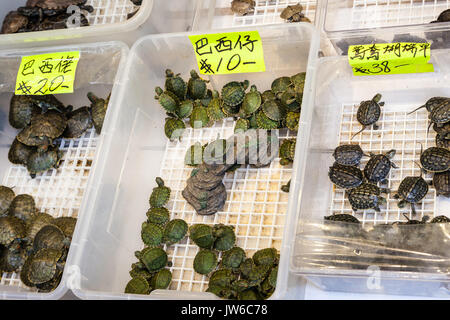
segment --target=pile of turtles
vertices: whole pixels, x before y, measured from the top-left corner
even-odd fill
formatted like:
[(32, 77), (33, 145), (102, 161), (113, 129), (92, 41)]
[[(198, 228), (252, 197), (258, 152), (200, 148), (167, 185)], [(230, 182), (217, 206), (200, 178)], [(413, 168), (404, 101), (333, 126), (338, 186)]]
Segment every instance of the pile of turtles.
[(52, 168), (58, 168), (63, 155), (57, 146), (56, 140), (62, 138), (69, 139), (78, 138), (88, 129), (94, 126), (97, 133), (101, 131), (109, 99), (99, 98), (90, 92), (87, 97), (91, 102), (91, 107), (83, 107), (73, 110), (73, 106), (66, 106), (53, 95), (36, 96), (22, 95), (13, 95), (10, 102), (9, 122), (12, 127), (21, 130), (13, 141), (8, 154), (8, 158), (11, 163), (26, 166), (32, 178), (38, 174)]
[[(307, 22), (312, 23), (303, 13), (303, 6), (299, 3), (295, 5), (289, 5), (281, 11), (280, 17), (288, 22)], [(231, 11), (236, 14), (241, 16), (246, 15), (253, 12), (256, 4), (254, 0), (233, 0), (231, 3)]]
[(231, 116), (236, 120), (235, 131), (245, 131), (249, 129), (264, 129), (268, 130), (282, 128), (286, 128), (297, 132), (306, 74), (302, 72), (290, 77), (279, 77), (272, 82), (271, 89), (260, 93), (254, 84), (246, 93), (250, 83), (246, 80), (242, 82), (234, 81), (224, 84), (220, 94), (207, 88), (208, 81), (200, 78), (196, 71), (192, 69), (190, 79), (186, 83), (179, 74), (175, 75), (171, 70), (166, 70), (165, 90), (159, 87), (155, 88), (156, 98), (169, 116), (166, 120), (164, 129), (167, 137), (171, 140), (180, 139), (186, 127), (184, 120), (189, 118), (189, 123), (192, 128), (201, 128), (210, 126), (215, 122)]
[(54, 218), (49, 214), (41, 212), (36, 208), (34, 198), (27, 194), (20, 194), (16, 196), (11, 188), (4, 186), (0, 186), (0, 268), (3, 273), (19, 272), (22, 283), (29, 287), (35, 287), (40, 292), (50, 292), (58, 286), (62, 276), (65, 263), (77, 219), (70, 217), (64, 217)]
[[(249, 164), (256, 168), (267, 166), (276, 157), (276, 153), (271, 150), (272, 143), (275, 143), (276, 136), (264, 130), (256, 130), (253, 138), (246, 139), (247, 136), (242, 132), (235, 133), (227, 139), (218, 139), (208, 144), (203, 148), (200, 143), (192, 145), (188, 150), (185, 159), (189, 165), (197, 165), (198, 167), (193, 170), (182, 193), (187, 202), (192, 205), (198, 214), (203, 215), (211, 215), (223, 209), (227, 196), (225, 186), (222, 181), (226, 173), (237, 168), (244, 164)], [(264, 154), (258, 151), (262, 148), (267, 151)], [(259, 133), (266, 133), (260, 136)], [(255, 159), (251, 158), (254, 154)], [(199, 165), (194, 162), (198, 161)]]
[[(260, 300), (269, 298), (275, 289), (278, 269), (279, 255), (276, 249), (272, 248), (261, 249), (255, 252), (252, 258), (247, 258), (245, 252), (242, 248), (235, 246), (236, 238), (233, 227), (221, 224), (217, 224), (212, 226), (204, 224), (196, 224), (189, 227), (189, 238), (200, 248), (195, 257), (193, 263), (193, 267), (196, 272), (203, 275), (209, 275), (209, 284), (206, 291), (226, 299), (253, 300)], [(221, 261), (218, 258), (218, 252), (222, 253)]]
[(157, 187), (154, 188), (149, 198), (150, 208), (147, 212), (147, 220), (142, 224), (141, 235), (145, 248), (140, 251), (134, 252), (138, 262), (132, 264), (132, 268), (129, 273), (132, 279), (126, 284), (125, 293), (142, 294), (150, 294), (151, 291), (158, 289), (167, 289), (172, 279), (172, 274), (165, 266), (171, 266), (171, 262), (168, 261), (168, 255), (162, 247), (174, 244), (181, 241), (186, 235), (188, 231), (188, 225), (183, 219), (176, 219), (170, 220), (170, 212), (164, 207), (170, 199), (171, 189), (164, 185), (164, 181), (159, 177), (156, 178)]

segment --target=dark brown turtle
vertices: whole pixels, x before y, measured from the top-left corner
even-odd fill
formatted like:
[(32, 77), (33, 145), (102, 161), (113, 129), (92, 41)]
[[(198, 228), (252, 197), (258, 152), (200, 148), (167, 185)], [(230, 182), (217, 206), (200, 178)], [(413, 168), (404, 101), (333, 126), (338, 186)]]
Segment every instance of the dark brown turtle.
[(362, 183), (359, 187), (351, 189), (348, 193), (348, 199), (352, 207), (353, 211), (356, 211), (360, 209), (373, 209), (378, 212), (380, 211), (379, 205), (386, 203), (386, 199), (380, 196), (381, 192), (385, 192), (385, 190), (380, 189), (375, 185), (368, 183)]
[(237, 14), (238, 15), (245, 15), (253, 11), (254, 10), (255, 2), (254, 0), (233, 0), (231, 3), (231, 8), (232, 12)]
[(409, 114), (413, 113), (420, 109), (425, 108), (426, 108), (428, 112), (432, 112), (434, 109), (434, 108), (450, 99), (450, 98), (444, 97), (432, 97), (423, 105), (412, 111), (407, 114)]
[(15, 193), (14, 192), (11, 188), (4, 186), (0, 186), (0, 216), (4, 216), (8, 215), (9, 211), (9, 208), (12, 202), (15, 197)]
[(43, 249), (39, 251), (34, 254), (29, 256), (27, 260), (31, 259), (29, 266), (26, 269), (27, 273), (23, 276), (27, 277), (29, 282), (35, 285), (44, 283), (50, 281), (57, 273), (57, 269), (63, 269), (64, 263), (60, 263), (60, 259), (63, 255), (63, 252), (59, 250), (53, 249), (47, 248), (49, 249)]
[(63, 270), (57, 269), (55, 274), (53, 278), (50, 280), (41, 284), (37, 284), (36, 287), (37, 289), (38, 287), (38, 292), (43, 292), (47, 293), (52, 291), (56, 289), (58, 286), (62, 278), (63, 272)]
[(450, 197), (450, 171), (444, 171), (446, 172), (435, 173), (433, 177), (433, 185), (436, 190), (436, 193), (438, 196), (441, 195), (445, 197)]
[(335, 149), (333, 153), (333, 157), (334, 157), (336, 162), (342, 165), (359, 165), (361, 159), (364, 154), (364, 153), (360, 146), (356, 144), (345, 144), (339, 146)]
[(302, 12), (303, 10), (303, 6), (299, 3), (295, 5), (289, 5), (281, 12), (280, 17), (288, 22), (312, 22), (307, 18), (306, 18)]
[(446, 123), (450, 122), (450, 99), (447, 99), (447, 100), (443, 102), (438, 105), (429, 113), (430, 125), (431, 127), (431, 124), (436, 124), (437, 127), (443, 127)]
[(360, 221), (355, 217), (349, 214), (335, 214), (328, 216), (324, 217), (325, 220), (332, 221), (342, 222), (353, 223), (360, 223)]
[(69, 243), (61, 229), (60, 229), (55, 225), (49, 224), (42, 227), (40, 231), (36, 234), (33, 243), (33, 252), (37, 252), (42, 249), (49, 248), (58, 250), (62, 250), (63, 248), (68, 247), (70, 243)]
[(87, 95), (88, 98), (91, 102), (91, 109), (90, 107), (91, 117), (92, 121), (97, 134), (100, 134), (102, 129), (103, 124), (106, 114), (111, 94), (110, 93), (106, 99), (104, 99), (100, 98), (91, 92), (90, 91)]
[(27, 27), (28, 21), (29, 21), (27, 17), (23, 15), (16, 11), (10, 11), (6, 16), (3, 21), (2, 27), (0, 33), (5, 34), (10, 34), (19, 32), (23, 30)]
[(23, 95), (13, 95), (10, 100), (9, 117), (9, 122), (11, 126), (17, 129), (21, 129), (24, 128), (31, 123), (32, 116), (39, 114), (41, 111), (37, 105), (33, 102), (33, 98), (31, 96)]
[(425, 197), (429, 190), (428, 183), (420, 176), (408, 176), (403, 179), (400, 184), (397, 192), (394, 196), (395, 199), (402, 199), (398, 204), (399, 208), (403, 208), (407, 203), (411, 204), (413, 214), (416, 213), (414, 204), (419, 202)]
[(398, 168), (391, 160), (392, 160), (396, 153), (396, 150), (392, 149), (385, 154), (380, 154), (376, 155), (374, 154), (370, 154), (370, 159), (364, 168), (364, 175), (366, 179), (370, 182), (374, 183), (381, 182), (386, 185), (387, 181), (386, 178), (390, 171), (391, 167)]
[(72, 217), (58, 217), (53, 220), (53, 224), (55, 224), (63, 233), (65, 237), (72, 238), (77, 221), (77, 219)]
[(26, 236), (25, 224), (22, 220), (16, 217), (12, 216), (7, 216), (5, 217), (0, 217), (0, 244), (8, 247), (9, 246), (14, 243), (20, 243), (22, 238)]
[(27, 194), (19, 194), (13, 199), (9, 208), (9, 215), (14, 216), (26, 222), (30, 221), (33, 217), (36, 212), (36, 208), (34, 198)]
[(379, 127), (375, 124), (379, 120), (381, 113), (381, 106), (384, 106), (384, 102), (380, 102), (381, 98), (381, 94), (377, 94), (371, 99), (373, 100), (362, 101), (358, 109), (357, 114), (357, 118), (358, 122), (362, 125), (362, 129), (353, 135), (352, 139), (358, 134), (367, 128), (368, 126), (373, 125), (373, 129), (375, 130)]
[(91, 115), (87, 107), (82, 107), (67, 114), (68, 119), (67, 120), (67, 127), (63, 133), (63, 137), (68, 138), (77, 138), (81, 136), (87, 129), (91, 128), (93, 124), (92, 122)]
[(59, 167), (61, 159), (64, 153), (55, 147), (45, 152), (39, 152), (37, 151), (31, 154), (27, 161), (27, 169), (30, 174), (31, 178), (35, 178), (38, 173), (44, 172), (49, 169), (53, 168), (57, 169)]
[(363, 182), (364, 178), (363, 177), (363, 173), (358, 167), (342, 165), (338, 163), (334, 163), (329, 169), (328, 175), (330, 179), (333, 183), (339, 187), (346, 189), (354, 188), (360, 186)]
[(31, 154), (36, 151), (35, 147), (28, 146), (20, 142), (15, 138), (8, 152), (8, 158), (11, 163), (16, 164), (26, 165), (28, 159)]
[(87, 0), (28, 0), (26, 6), (18, 8), (18, 12), (26, 16), (31, 17), (37, 17), (52, 16), (60, 14), (65, 12), (69, 6), (76, 6), (80, 8), (80, 10), (85, 10), (89, 12), (93, 12), (94, 8), (90, 5), (86, 5)]
[(423, 169), (429, 172), (444, 172), (450, 169), (450, 152), (447, 148), (434, 147), (430, 147), (421, 153), (420, 159), (420, 163)]
[(26, 239), (31, 243), (33, 242), (36, 235), (43, 227), (54, 224), (55, 219), (50, 215), (46, 213), (42, 213), (40, 212), (35, 214), (34, 214), (31, 219), (27, 222), (26, 227)]
[(450, 149), (450, 131), (443, 133), (438, 133), (435, 138), (436, 146), (441, 148)]

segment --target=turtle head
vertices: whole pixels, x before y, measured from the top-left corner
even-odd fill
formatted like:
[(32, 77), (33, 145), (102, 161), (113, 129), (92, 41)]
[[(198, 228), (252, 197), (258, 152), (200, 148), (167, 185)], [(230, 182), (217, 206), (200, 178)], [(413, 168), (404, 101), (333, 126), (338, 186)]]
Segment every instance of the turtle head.
[(393, 159), (396, 153), (396, 151), (397, 150), (393, 149), (391, 150), (386, 153), (386, 157), (391, 160), (392, 159)]
[(249, 81), (248, 80), (244, 80), (242, 83), (242, 85), (245, 91), (249, 86)]
[(195, 70), (191, 70), (190, 73), (191, 78), (196, 79), (200, 78), (199, 77), (199, 76)]
[(257, 88), (256, 85), (252, 85), (250, 89), (251, 92), (257, 92)]
[(398, 205), (399, 208), (404, 208), (406, 206), (407, 202), (406, 200), (403, 200), (399, 202)]
[(156, 86), (155, 91), (158, 97), (163, 93), (163, 91), (161, 87), (157, 87)]
[(378, 93), (373, 97), (372, 101), (375, 101), (373, 102), (379, 103), (381, 99), (382, 95)]
[(167, 77), (169, 78), (174, 76), (174, 72), (173, 74), (172, 70), (168, 69), (165, 70), (166, 77)]
[(96, 103), (99, 99), (94, 93), (90, 92), (89, 91), (87, 95), (88, 99), (92, 102), (90, 103)]
[(161, 177), (157, 177), (155, 180), (157, 184), (159, 187), (163, 187), (164, 186), (164, 182), (162, 178)]

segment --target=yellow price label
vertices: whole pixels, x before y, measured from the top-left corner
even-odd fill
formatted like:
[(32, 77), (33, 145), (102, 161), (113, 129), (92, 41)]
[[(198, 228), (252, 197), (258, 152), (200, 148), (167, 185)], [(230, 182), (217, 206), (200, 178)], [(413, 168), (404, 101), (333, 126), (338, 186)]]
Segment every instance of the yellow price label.
[(42, 95), (68, 93), (73, 93), (74, 87), (75, 74), (80, 56), (79, 50), (71, 52), (62, 52), (21, 57), (22, 58), (16, 80), (15, 95)]
[(242, 31), (236, 32), (196, 35), (188, 36), (193, 46), (197, 61), (200, 73), (204, 75), (225, 74), (238, 73), (261, 72), (265, 72), (265, 66), (262, 42), (258, 31)]
[(430, 43), (408, 43), (403, 42), (399, 43), (372, 44), (368, 45), (353, 45), (348, 48), (348, 60), (353, 70), (353, 74), (356, 76), (379, 75), (393, 74), (414, 73), (434, 72), (434, 66), (428, 63), (431, 57)]

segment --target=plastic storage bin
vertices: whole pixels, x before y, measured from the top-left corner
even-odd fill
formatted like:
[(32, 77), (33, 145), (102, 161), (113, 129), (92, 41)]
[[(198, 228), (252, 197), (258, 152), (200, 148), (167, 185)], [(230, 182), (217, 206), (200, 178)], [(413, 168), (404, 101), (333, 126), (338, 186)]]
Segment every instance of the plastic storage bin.
[[(352, 209), (342, 189), (334, 188), (328, 177), (328, 169), (334, 162), (332, 154), (337, 145), (347, 143), (358, 143), (366, 153), (382, 153), (394, 148), (398, 151), (393, 160), (399, 168), (390, 170), (388, 187), (392, 192), (378, 214), (373, 210), (360, 210), (354, 214), (368, 231), (375, 225), (407, 220), (402, 214), (407, 213), (408, 218), (420, 220), (424, 216), (432, 217), (440, 215), (450, 216), (450, 200), (436, 194), (435, 188), (430, 186), (428, 194), (416, 207), (417, 215), (413, 217), (409, 206), (400, 210), (393, 196), (404, 176), (420, 175), (419, 160), (422, 145), (424, 150), (435, 145), (435, 133), (432, 129), (428, 132), (428, 112), (423, 108), (412, 114), (406, 114), (435, 96), (450, 96), (450, 57), (448, 49), (432, 50), (432, 62), (435, 68), (434, 73), (360, 77), (353, 76), (346, 57), (326, 57), (319, 60), (316, 77), (316, 88), (313, 104), (305, 108), (314, 111), (310, 114), (304, 114), (302, 119), (311, 125), (310, 135), (296, 152), (303, 155), (304, 159), (298, 159), (300, 170), (300, 192), (296, 207), (289, 214), (296, 215), (297, 228), (291, 239), (295, 242), (291, 254), (290, 269), (293, 273), (303, 276), (325, 290), (338, 291), (431, 296), (448, 298), (450, 294), (450, 251), (441, 252), (450, 246), (450, 224), (435, 224), (424, 227), (425, 232), (439, 239), (425, 244), (418, 250), (384, 246), (385, 242), (373, 242), (335, 234), (346, 230), (341, 224), (324, 223), (323, 216), (341, 213), (352, 214)], [(351, 135), (360, 130), (361, 126), (356, 119), (356, 112), (360, 101), (371, 99), (376, 93), (380, 93), (385, 104), (382, 108), (378, 131), (368, 128), (351, 140)], [(432, 174), (423, 174), (426, 181), (431, 181)], [(362, 166), (368, 161), (367, 157), (362, 160)], [(414, 229), (406, 229), (406, 235)], [(418, 238), (410, 238), (417, 243)]]
[[(130, 0), (88, 0), (86, 4), (94, 7), (94, 11), (86, 16), (89, 22), (90, 26), (84, 27), (46, 31), (11, 34), (0, 34), (0, 46), (6, 47), (29, 42), (34, 42), (75, 38), (96, 37), (99, 39), (103, 36), (123, 32), (131, 31), (136, 29), (147, 20), (150, 15), (153, 4), (153, 0), (143, 0), (139, 10), (133, 17), (127, 20), (127, 15), (132, 12), (136, 8)], [(3, 22), (5, 16), (11, 11), (26, 4), (26, 0), (6, 0), (1, 2), (0, 7), (0, 21)]]
[[(324, 29), (327, 33), (343, 31), (351, 31), (374, 28), (401, 26), (426, 25), (435, 20), (442, 11), (450, 8), (450, 3), (446, 0), (324, 0), (323, 4), (325, 12), (324, 22)], [(450, 23), (444, 23), (449, 27)]]
[[(118, 97), (111, 101), (117, 111), (113, 121), (107, 123), (105, 140), (99, 151), (102, 157), (92, 178), (93, 184), (81, 210), (86, 214), (79, 225), (74, 243), (77, 249), (69, 258), (68, 263), (74, 275), (69, 281), (68, 285), (78, 297), (87, 299), (118, 298), (124, 299), (185, 298), (214, 299), (214, 294), (206, 293), (208, 279), (194, 272), (192, 265), (198, 247), (187, 238), (180, 243), (167, 248), (173, 277), (169, 290), (157, 290), (148, 295), (129, 295), (123, 293), (130, 276), (131, 264), (135, 262), (134, 252), (143, 248), (140, 231), (149, 206), (148, 199), (155, 185), (155, 178), (160, 175), (172, 190), (170, 202), (166, 206), (171, 213), (171, 218), (182, 218), (190, 225), (196, 223), (223, 223), (235, 226), (238, 246), (242, 246), (250, 257), (258, 248), (275, 247), (281, 251), (281, 261), (277, 288), (274, 298), (287, 288), (288, 242), (283, 232), (285, 228), (292, 226), (292, 217), (287, 214), (288, 199), (295, 196), (295, 177), (291, 184), (291, 194), (283, 193), (279, 188), (288, 181), (294, 168), (280, 166), (279, 159), (274, 160), (269, 167), (257, 169), (240, 168), (233, 174), (227, 174), (224, 180), (227, 190), (227, 201), (223, 210), (211, 216), (198, 216), (182, 197), (181, 192), (192, 169), (184, 165), (184, 156), (188, 147), (196, 141), (205, 142), (215, 140), (218, 134), (222, 137), (228, 137), (233, 133), (234, 123), (231, 118), (206, 129), (187, 129), (180, 142), (169, 142), (164, 133), (165, 112), (153, 97), (154, 87), (164, 85), (166, 67), (188, 79), (190, 69), (198, 69), (193, 50), (187, 33), (149, 36), (139, 40), (132, 49), (125, 76), (125, 86)], [(262, 39), (266, 68), (266, 73), (255, 73), (213, 76), (209, 78), (211, 87), (218, 89), (231, 80), (239, 81), (247, 79), (261, 90), (267, 90), (276, 77), (307, 71), (307, 77), (303, 104), (307, 102), (311, 90), (309, 86), (317, 58), (319, 40), (316, 32), (310, 24), (302, 24), (253, 28), (258, 30)], [(280, 130), (280, 138), (293, 134)]]
[[(2, 185), (13, 187), (16, 194), (28, 193), (35, 198), (37, 208), (55, 217), (65, 216), (78, 217), (77, 230), (81, 217), (80, 207), (85, 191), (89, 190), (89, 184), (95, 185), (95, 181), (89, 182), (90, 173), (94, 168), (97, 161), (96, 150), (101, 145), (102, 137), (96, 134), (94, 128), (88, 130), (79, 138), (75, 139), (61, 140), (58, 146), (64, 153), (61, 164), (58, 169), (52, 169), (37, 175), (35, 179), (31, 179), (26, 168), (9, 162), (8, 153), (10, 146), (19, 130), (12, 128), (9, 123), (8, 118), (10, 99), (14, 91), (16, 77), (22, 56), (46, 53), (68, 51), (80, 51), (80, 58), (75, 78), (75, 90), (73, 94), (56, 95), (64, 104), (72, 104), (75, 109), (90, 103), (85, 94), (90, 91), (104, 98), (110, 93), (116, 81), (116, 76), (124, 66), (128, 50), (125, 44), (117, 42), (83, 44), (75, 46), (63, 46), (23, 50), (0, 51), (0, 115), (1, 132), (0, 155), (0, 174), (2, 178)], [(8, 299), (59, 299), (67, 290), (65, 283), (68, 271), (68, 265), (66, 264), (63, 277), (57, 289), (49, 293), (40, 293), (22, 284), (17, 273), (3, 273), (0, 282), (0, 297)], [(105, 127), (114, 113), (114, 107), (110, 106), (104, 122)], [(108, 134), (108, 129), (103, 129), (102, 136)], [(112, 92), (112, 99), (116, 94), (116, 87)], [(70, 255), (75, 246), (70, 246)]]

